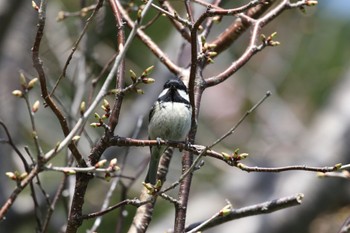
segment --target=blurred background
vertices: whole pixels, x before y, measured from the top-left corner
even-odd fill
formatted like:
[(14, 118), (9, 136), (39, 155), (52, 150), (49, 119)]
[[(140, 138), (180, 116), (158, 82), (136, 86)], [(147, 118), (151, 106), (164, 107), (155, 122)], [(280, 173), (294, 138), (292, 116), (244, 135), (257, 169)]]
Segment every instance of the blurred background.
[[(330, 1), (320, 0), (318, 6), (306, 9), (306, 14), (296, 9), (286, 11), (262, 30), (267, 35), (276, 32), (280, 46), (266, 48), (223, 84), (218, 85), (205, 91), (200, 111), (199, 125), (196, 143), (208, 146), (235, 124), (245, 112), (269, 91), (273, 94), (252, 114), (244, 122), (235, 133), (213, 149), (229, 153), (238, 148), (251, 155), (243, 162), (250, 166), (273, 167), (291, 165), (332, 166), (337, 163), (348, 164), (350, 159), (350, 2), (346, 0)], [(319, 179), (315, 173), (298, 171), (271, 174), (265, 173), (247, 173), (210, 158), (204, 158), (205, 166), (194, 174), (189, 204), (187, 224), (209, 218), (230, 201), (235, 208), (251, 205), (298, 193), (305, 195), (302, 205), (266, 215), (255, 216), (230, 222), (207, 231), (212, 232), (276, 233), (285, 232), (326, 233), (337, 232), (350, 213), (350, 184), (348, 180), (337, 178)], [(7, 126), (18, 147), (23, 151), (25, 145), (34, 151), (29, 118), (24, 101), (10, 94), (15, 89), (19, 89), (19, 72), (23, 72), (29, 80), (37, 76), (32, 66), (31, 51), (36, 31), (37, 15), (29, 1), (14, 0), (10, 1), (0, 0), (0, 104), (0, 118)], [(56, 93), (72, 125), (79, 111), (80, 100), (87, 101), (91, 88), (91, 80), (96, 77), (116, 50), (116, 31), (114, 17), (106, 2), (91, 26), (74, 56), (67, 71), (67, 76), (61, 83)], [(121, 136), (132, 136), (139, 118), (145, 119), (138, 138), (147, 139), (148, 111), (161, 90), (163, 83), (172, 76), (166, 69), (139, 40), (135, 39), (127, 55), (126, 70), (132, 69), (138, 74), (151, 65), (156, 65), (151, 76), (157, 80), (154, 84), (142, 87), (145, 95), (128, 94), (123, 104), (120, 123), (115, 133)], [(83, 23), (78, 17), (71, 17), (59, 22), (55, 19), (60, 11), (75, 12), (80, 10), (80, 1), (52, 0), (48, 4), (45, 34), (41, 49), (41, 53), (49, 88), (53, 87), (62, 70), (73, 43), (80, 34)], [(36, 224), (29, 190), (27, 188), (18, 198), (4, 221), (0, 222), (0, 232), (34, 232)], [(161, 17), (146, 31), (173, 61), (177, 61), (183, 40), (165, 18)], [(5, 176), (5, 171), (24, 171), (18, 156), (4, 142), (0, 146), (0, 203), (4, 203), (15, 187), (15, 183)], [(55, 117), (48, 108), (41, 107), (36, 116), (40, 141), (45, 151), (54, 147), (63, 136)], [(204, 77), (209, 77), (222, 71), (238, 57), (246, 47), (249, 36), (249, 30), (240, 39), (206, 68)], [(149, 232), (163, 232), (173, 227), (174, 215), (173, 206), (159, 198)], [(110, 184), (106, 181), (96, 179), (90, 184), (86, 198), (85, 213), (99, 210)], [(148, 148), (131, 148), (127, 155), (124, 175), (132, 177), (147, 166)], [(87, 137), (83, 137), (78, 147), (87, 158), (92, 145), (103, 134), (102, 129), (85, 128)], [(63, 198), (53, 216), (50, 232), (58, 232), (66, 222), (66, 206), (69, 201)], [(40, 176), (44, 187), (50, 195), (54, 194), (62, 176), (60, 173), (46, 172)], [(104, 217), (98, 232), (115, 232), (117, 210)], [(178, 179), (181, 169), (180, 155), (177, 151), (173, 159), (167, 182), (172, 182)], [(233, 18), (225, 17), (220, 24), (214, 25), (209, 41), (215, 38), (232, 22)], [(141, 174), (127, 194), (129, 198), (138, 197), (145, 173)], [(105, 153), (104, 158), (121, 157), (126, 150), (122, 148), (111, 148)], [(130, 206), (123, 212), (127, 223), (131, 221), (136, 208)], [(65, 153), (52, 161), (53, 165), (64, 166)], [(40, 98), (39, 87), (29, 94), (32, 102)], [(182, 1), (170, 1), (179, 12), (184, 13)], [(241, 2), (222, 1), (225, 8), (239, 6)], [(117, 188), (110, 204), (118, 203), (121, 189)], [(91, 227), (93, 220), (85, 221), (80, 233)], [(197, 16), (206, 9), (193, 4)], [(41, 205), (45, 211), (45, 203), (42, 199)], [(2, 128), (0, 136), (6, 138)], [(176, 190), (169, 194), (177, 196)], [(90, 0), (85, 5), (96, 3)]]

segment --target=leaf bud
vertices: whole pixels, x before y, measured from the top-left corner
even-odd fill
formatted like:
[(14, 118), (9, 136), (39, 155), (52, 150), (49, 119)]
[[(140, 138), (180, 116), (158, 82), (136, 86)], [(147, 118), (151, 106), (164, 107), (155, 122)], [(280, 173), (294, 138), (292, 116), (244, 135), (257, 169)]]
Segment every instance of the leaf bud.
[(77, 135), (73, 137), (72, 140), (73, 142), (77, 142), (79, 140), (81, 136)]
[(83, 115), (84, 115), (84, 114), (86, 110), (86, 105), (85, 101), (82, 101), (80, 105), (80, 114)]
[(29, 91), (30, 90), (31, 90), (38, 81), (38, 78), (33, 78), (35, 79), (30, 80), (27, 87)]
[(18, 97), (22, 97), (23, 95), (22, 91), (18, 90), (15, 90), (11, 93), (15, 96)]
[(23, 73), (21, 71), (20, 73), (20, 84), (24, 90), (25, 89), (27, 88), (27, 82), (25, 77)]
[(40, 101), (39, 100), (35, 101), (35, 102), (32, 107), (32, 111), (33, 113), (37, 112), (40, 106)]
[(95, 168), (100, 168), (104, 166), (107, 161), (108, 160), (104, 159), (99, 161), (95, 164)]

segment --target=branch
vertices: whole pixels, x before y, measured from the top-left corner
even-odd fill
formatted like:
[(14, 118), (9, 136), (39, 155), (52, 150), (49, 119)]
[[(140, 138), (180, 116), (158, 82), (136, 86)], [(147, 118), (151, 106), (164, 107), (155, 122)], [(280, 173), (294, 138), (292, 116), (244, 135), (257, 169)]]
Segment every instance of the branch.
[(350, 231), (350, 217), (348, 217), (345, 222), (344, 222), (342, 227), (341, 228), (338, 232), (339, 233), (349, 233)]
[[(134, 38), (147, 12), (151, 5), (152, 0), (150, 0), (139, 15), (124, 45), (120, 40), (119, 43), (119, 53), (115, 60), (112, 68), (95, 99), (80, 119), (72, 130), (70, 134), (72, 137), (70, 138), (67, 136), (62, 143), (71, 139), (76, 134), (74, 130), (78, 130), (86, 121), (88, 116), (92, 113), (97, 105), (102, 99), (107, 92), (110, 84), (119, 69), (120, 72), (120, 65), (124, 58), (125, 54)], [(91, 177), (89, 174), (81, 173), (77, 173), (76, 178), (76, 184), (73, 198), (71, 211), (69, 215), (66, 232), (69, 233), (75, 233), (81, 225), (83, 220), (82, 217), (82, 209), (87, 186)], [(109, 146), (106, 142), (113, 132), (106, 130), (104, 135), (96, 146), (92, 150), (89, 156), (91, 164), (93, 165), (97, 162), (104, 151)], [(118, 119), (120, 109), (116, 109), (121, 105), (122, 95), (115, 105), (112, 114), (114, 114), (114, 121), (109, 123), (113, 127), (115, 127)], [(62, 148), (61, 144), (55, 149), (58, 150)], [(116, 10), (116, 5), (112, 4), (112, 7)], [(120, 14), (116, 11), (116, 18)], [(117, 81), (121, 83), (121, 78)], [(119, 1), (116, 1), (118, 7)], [(49, 155), (50, 159), (53, 155)], [(119, 88), (121, 84), (118, 84)]]
[(31, 181), (32, 183), (33, 178), (36, 177), (40, 170), (38, 165), (35, 165), (35, 166), (30, 172), (26, 178), (19, 184), (17, 186), (10, 196), (3, 205), (0, 210), (0, 218), (1, 220), (5, 218), (5, 215), (9, 209), (13, 204), (17, 198), (18, 196)]
[[(70, 131), (66, 119), (62, 113), (58, 108), (51, 98), (47, 89), (46, 81), (46, 77), (39, 54), (39, 51), (44, 31), (46, 16), (46, 10), (47, 0), (42, 0), (40, 6), (38, 10), (38, 16), (39, 20), (38, 24), (38, 28), (32, 50), (32, 55), (33, 65), (37, 72), (40, 83), (42, 96), (46, 103), (50, 108), (56, 116), (67, 139), (64, 144), (64, 146), (68, 144), (68, 146), (78, 164), (82, 167), (87, 166), (82, 156), (75, 145), (75, 144), (70, 142), (72, 137), (74, 136), (76, 132), (79, 128), (77, 128), (75, 132)], [(63, 149), (63, 145), (57, 152), (53, 149), (43, 157), (43, 163), (44, 163), (53, 157), (54, 154)]]
[(323, 173), (335, 171), (339, 170), (339, 164), (333, 165), (335, 166), (316, 167), (304, 165), (295, 165), (278, 167), (272, 168), (252, 166), (248, 166), (242, 163), (236, 163), (236, 167), (244, 171), (249, 172), (267, 172), (272, 173), (288, 171), (297, 170), (304, 171), (319, 172)]
[(230, 206), (225, 207), (208, 220), (192, 224), (186, 228), (186, 232), (190, 233), (195, 232), (203, 231), (208, 229), (222, 224), (237, 219), (245, 217), (257, 215), (271, 213), (283, 209), (298, 205), (301, 205), (304, 195), (300, 193), (295, 195), (281, 198), (274, 200), (242, 208), (238, 209), (234, 209)]
[(24, 156), (17, 147), (12, 138), (7, 127), (4, 122), (0, 120), (0, 124), (3, 128), (7, 137), (7, 140), (5, 142), (9, 144), (19, 157), (22, 162), (23, 165), (26, 172), (29, 172), (30, 168), (29, 165), (24, 157)]
[(135, 27), (133, 29), (130, 33), (124, 47), (120, 48), (120, 52), (116, 58), (114, 62), (113, 66), (101, 88), (94, 100), (88, 108), (84, 113), (79, 119), (73, 128), (69, 133), (63, 140), (62, 142), (58, 143), (58, 146), (46, 153), (44, 157), (47, 162), (51, 159), (59, 152), (69, 143), (70, 143), (72, 139), (84, 124), (95, 109), (99, 103), (108, 92), (109, 86), (115, 76), (116, 72), (124, 57), (126, 52), (130, 46), (133, 39), (140, 24), (142, 20), (141, 20), (144, 15), (142, 15), (141, 19), (134, 24)]
[(301, 0), (295, 3), (292, 3), (288, 0), (283, 0), (282, 2), (269, 12), (261, 18), (255, 20), (248, 15), (241, 13), (239, 15), (240, 19), (246, 22), (250, 25), (253, 25), (252, 33), (249, 45), (246, 49), (244, 53), (224, 71), (218, 75), (210, 78), (206, 79), (206, 87), (214, 86), (224, 81), (228, 78), (248, 62), (256, 53), (260, 51), (267, 46), (274, 46), (279, 43), (275, 43), (269, 44), (266, 40), (261, 44), (257, 46), (257, 41), (261, 34), (261, 29), (283, 12), (284, 10), (294, 8), (299, 8), (303, 6), (310, 6), (309, 0)]
[[(173, 8), (168, 1), (160, 0), (159, 2), (165, 11), (169, 12), (170, 15), (168, 15), (169, 17), (168, 17), (170, 21), (173, 25), (186, 41), (190, 42), (191, 38), (188, 28), (186, 28), (192, 23), (188, 24), (187, 25), (187, 21), (183, 21), (182, 23), (177, 22), (179, 21), (177, 12)], [(170, 17), (172, 16), (174, 16), (175, 17)], [(184, 25), (188, 26), (186, 27)]]
[[(236, 167), (244, 171), (249, 172), (281, 172), (295, 170), (318, 172), (323, 173), (337, 171), (344, 168), (339, 164), (333, 165), (335, 166), (316, 167), (304, 165), (295, 165), (279, 167), (272, 168), (262, 167), (253, 167), (245, 165), (240, 161), (244, 158), (238, 154), (235, 158), (236, 151), (228, 157), (226, 153), (222, 153), (212, 150), (206, 150), (207, 147), (202, 145), (189, 145), (185, 142), (162, 140), (163, 139), (155, 140), (142, 140), (115, 136), (108, 142), (112, 146), (128, 146), (126, 147), (132, 146), (141, 147), (162, 145), (177, 148), (181, 150), (185, 150), (196, 155), (200, 155), (205, 150), (204, 156), (207, 156), (224, 161), (226, 163), (231, 166)], [(343, 166), (347, 168), (347, 164)]]
[(271, 94), (271, 93), (272, 92), (268, 91), (263, 98), (250, 109), (246, 112), (236, 124), (226, 133), (214, 142), (209, 148), (211, 148), (218, 144), (219, 143), (234, 132), (238, 127), (246, 118), (246, 117), (258, 108)]
[[(117, 6), (116, 1), (112, 0), (110, 2), (111, 7), (112, 7), (116, 22), (117, 26), (118, 51), (116, 52), (120, 53), (124, 46), (125, 42), (125, 36), (123, 28), (123, 20), (120, 11), (119, 11)], [(119, 121), (119, 116), (124, 95), (124, 94), (120, 92), (116, 94), (116, 98), (109, 121), (108, 125), (110, 129), (110, 132), (113, 133)], [(125, 60), (123, 59), (120, 66), (119, 65), (118, 71), (116, 77), (116, 89), (119, 90), (123, 89), (124, 85), (125, 73)]]
[(105, 215), (106, 213), (111, 212), (111, 211), (126, 205), (131, 205), (137, 207), (144, 205), (150, 202), (152, 200), (141, 201), (138, 199), (126, 199), (128, 200), (124, 200), (115, 205), (109, 207), (104, 210), (98, 212), (92, 213), (85, 215), (82, 216), (82, 219), (88, 219), (95, 218), (99, 216)]
[[(159, 60), (161, 62), (168, 68), (170, 72), (177, 76), (183, 72), (181, 68), (174, 64), (163, 51), (159, 48), (157, 44), (155, 44), (151, 38), (142, 31), (142, 30), (138, 29), (136, 32), (138, 37), (151, 51)], [(130, 28), (134, 29), (136, 25), (135, 24), (131, 19), (128, 14), (125, 10), (121, 5), (119, 1), (116, 1), (117, 6), (121, 13), (123, 17), (123, 18), (127, 23)]]
[[(233, 43), (247, 30), (250, 25), (246, 22), (238, 18), (221, 34), (215, 40), (210, 42), (212, 44), (216, 44), (216, 46), (215, 50), (218, 54), (224, 51)], [(276, 1), (277, 0), (263, 0), (265, 1), (260, 1), (264, 3), (263, 4), (259, 4), (253, 7), (247, 11), (246, 15), (250, 17), (255, 19), (259, 17), (269, 9)]]
[[(152, 7), (159, 11), (159, 13), (164, 14), (174, 21), (177, 21), (189, 28), (193, 27), (192, 26), (192, 23), (187, 20), (182, 18), (171, 8), (170, 9), (168, 4), (167, 6), (168, 10), (166, 10), (154, 4), (152, 4)], [(189, 40), (189, 35), (188, 33), (185, 39), (188, 37)], [(182, 29), (181, 29), (180, 32), (184, 30)], [(178, 29), (177, 26), (176, 28)]]
[(54, 93), (60, 82), (66, 75), (66, 71), (71, 60), (73, 56), (73, 55), (78, 48), (78, 46), (79, 44), (86, 32), (88, 27), (92, 21), (92, 20), (96, 15), (99, 10), (103, 5), (103, 0), (99, 0), (97, 4), (89, 7), (84, 8), (84, 10), (85, 12), (92, 8), (92, 6), (94, 10), (93, 11), (89, 18), (87, 19), (83, 29), (78, 38), (74, 43), (70, 53), (67, 59), (62, 72), (58, 79), (57, 80), (50, 94), (51, 97)]

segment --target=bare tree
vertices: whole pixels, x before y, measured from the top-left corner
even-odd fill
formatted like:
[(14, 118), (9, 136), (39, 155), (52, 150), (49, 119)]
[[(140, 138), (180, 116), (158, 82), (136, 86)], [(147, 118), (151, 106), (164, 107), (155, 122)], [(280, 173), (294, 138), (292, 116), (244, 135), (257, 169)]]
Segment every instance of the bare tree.
[[(6, 175), (15, 182), (16, 186), (3, 204), (0, 213), (1, 219), (10, 219), (9, 211), (20, 196), (30, 195), (34, 208), (37, 232), (48, 232), (51, 227), (57, 232), (57, 222), (53, 222), (53, 215), (63, 208), (67, 218), (60, 218), (61, 231), (70, 233), (87, 228), (89, 232), (97, 232), (103, 219), (109, 213), (114, 216), (114, 225), (108, 231), (146, 232), (157, 207), (156, 201), (161, 198), (172, 205), (175, 212), (172, 232), (200, 232), (243, 217), (269, 213), (301, 204), (304, 195), (300, 193), (237, 209), (229, 202), (205, 221), (188, 222), (188, 209), (190, 193), (193, 183), (193, 175), (204, 166), (203, 157), (219, 161), (226, 165), (248, 172), (273, 173), (295, 170), (317, 172), (328, 175), (339, 174), (339, 170), (346, 170), (349, 165), (333, 164), (323, 167), (296, 165), (277, 167), (248, 166), (244, 162), (248, 154), (237, 149), (225, 153), (213, 148), (235, 132), (240, 125), (272, 94), (269, 90), (224, 134), (207, 145), (196, 144), (199, 114), (201, 107), (203, 92), (229, 80), (258, 53), (281, 44), (276, 40), (276, 32), (264, 31), (265, 27), (287, 10), (303, 11), (319, 3), (314, 0), (252, 0), (241, 5), (224, 7), (220, 0), (208, 1), (160, 1), (128, 2), (113, 0), (107, 1), (99, 0), (90, 5), (85, 1), (80, 1), (80, 10), (75, 12), (58, 11), (57, 20), (62, 21), (79, 22), (80, 31), (74, 41), (68, 43), (70, 48), (52, 50), (62, 54), (44, 53), (51, 46), (57, 46), (70, 32), (55, 32), (53, 18), (54, 14), (49, 1), (41, 0), (39, 4), (33, 1), (33, 12), (37, 13), (38, 21), (32, 51), (32, 61), (36, 74), (32, 77), (24, 72), (20, 72), (20, 87), (11, 93), (24, 101), (29, 117), (31, 147), (18, 145), (11, 135), (7, 122), (0, 121), (4, 134), (2, 142), (8, 144), (21, 161), (14, 171), (7, 171)], [(155, 64), (158, 74), (171, 74), (182, 79), (187, 86), (193, 111), (191, 129), (186, 142), (169, 141), (165, 138), (158, 140), (144, 140), (143, 119), (132, 112), (133, 107), (144, 105), (141, 112), (145, 115), (153, 96), (147, 99), (135, 97), (151, 90), (150, 84), (156, 81), (150, 76)], [(137, 147), (146, 147), (164, 145), (168, 148), (162, 157), (158, 170), (159, 182), (155, 185), (145, 183), (137, 189), (140, 194), (131, 194), (132, 187), (139, 184), (148, 159), (139, 159), (139, 163), (131, 162), (131, 151)], [(177, 61), (153, 38), (146, 31), (165, 19), (176, 31), (181, 43)], [(116, 52), (100, 45), (88, 35), (102, 29), (105, 22), (100, 18), (108, 18), (108, 12), (113, 12)], [(249, 36), (245, 37), (246, 45), (241, 54), (216, 74), (207, 74), (206, 69), (216, 65), (214, 61), (245, 35)], [(126, 55), (136, 43), (136, 36), (141, 43), (157, 60), (145, 67), (134, 67)], [(170, 182), (166, 182), (173, 151), (181, 150), (181, 174)], [(92, 205), (88, 205), (89, 187), (97, 187), (106, 181), (111, 182), (105, 195)], [(217, 36), (213, 32), (213, 28), (225, 18), (230, 22)], [(130, 206), (137, 208), (130, 225), (124, 213)], [(37, 116), (43, 105), (46, 114), (55, 119), (47, 124), (44, 117)], [(55, 182), (55, 187), (50, 187), (49, 173), (61, 181)], [(99, 52), (109, 50), (109, 58), (98, 59)], [(123, 115), (130, 118), (127, 124), (120, 124)], [(82, 225), (93, 218), (92, 226), (86, 227)], [(127, 101), (132, 101), (128, 110), (123, 109)], [(38, 83), (40, 87), (40, 98), (35, 90)], [(125, 74), (126, 66), (130, 68), (129, 77)], [(134, 170), (127, 169), (129, 163), (133, 163)], [(57, 65), (53, 60), (50, 56), (58, 58)], [(160, 64), (165, 67), (165, 71), (160, 71)]]

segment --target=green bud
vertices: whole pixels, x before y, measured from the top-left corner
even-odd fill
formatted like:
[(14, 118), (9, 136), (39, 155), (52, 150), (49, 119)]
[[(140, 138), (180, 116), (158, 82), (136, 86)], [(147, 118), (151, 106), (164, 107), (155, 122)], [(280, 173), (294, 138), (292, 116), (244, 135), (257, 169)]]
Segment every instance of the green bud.
[(334, 168), (337, 170), (338, 170), (342, 167), (342, 163), (339, 163), (335, 165), (334, 164)]
[(29, 91), (30, 90), (31, 90), (38, 81), (38, 78), (33, 78), (35, 79), (30, 80), (27, 87)]
[(222, 210), (221, 208), (219, 215), (224, 217), (225, 216), (226, 216), (231, 213), (232, 208), (231, 205), (226, 205)]
[(27, 82), (25, 77), (23, 73), (21, 71), (20, 73), (20, 84), (23, 88), (24, 89), (28, 88), (27, 87)]
[(143, 90), (139, 88), (135, 88), (136, 93), (139, 94), (144, 94), (144, 91)]
[(152, 78), (142, 78), (142, 82), (145, 84), (151, 84), (155, 82), (156, 81)]
[(101, 124), (96, 122), (94, 122), (90, 124), (91, 127), (96, 128), (101, 126)]
[(11, 172), (7, 172), (4, 174), (12, 180), (17, 180), (17, 177), (15, 173)]
[(35, 102), (32, 107), (32, 112), (34, 113), (38, 111), (40, 106), (40, 101), (39, 100), (35, 101)]
[(80, 114), (83, 115), (84, 115), (84, 114), (86, 110), (86, 105), (85, 101), (82, 101), (80, 105)]
[(28, 173), (27, 172), (23, 172), (18, 178), (20, 179), (18, 180), (22, 180), (25, 179), (28, 175)]
[(99, 114), (95, 112), (94, 115), (95, 118), (97, 119), (101, 119), (101, 118)]
[(111, 160), (109, 164), (109, 167), (114, 167), (117, 163), (117, 159), (115, 158)]
[(99, 168), (104, 166), (107, 161), (108, 160), (105, 159), (101, 160), (95, 164), (95, 168)]
[(77, 135), (73, 137), (72, 140), (73, 142), (77, 142), (79, 140), (81, 136)]
[(19, 97), (23, 97), (23, 95), (22, 91), (18, 90), (14, 90), (12, 93), (14, 96)]
[(231, 155), (227, 154), (229, 153), (221, 152), (222, 156), (223, 156), (224, 160), (228, 161), (231, 160)]
[(134, 83), (136, 82), (137, 78), (137, 76), (134, 71), (130, 69), (129, 71), (130, 75), (130, 77)]
[(105, 179), (108, 183), (111, 179), (111, 174), (108, 172), (106, 172), (105, 175)]
[(244, 159), (248, 157), (249, 156), (248, 153), (241, 153), (240, 155), (239, 153), (239, 158), (242, 159)]
[(117, 94), (121, 91), (117, 89), (116, 89), (112, 89), (107, 93), (110, 94)]
[(148, 76), (150, 73), (150, 71), (151, 73), (154, 68), (153, 64), (152, 66), (149, 67), (144, 70), (141, 76), (144, 77)]

